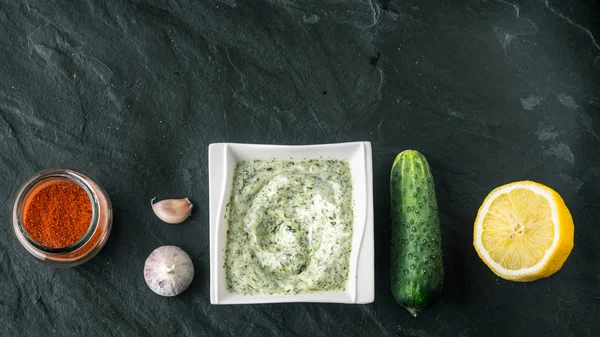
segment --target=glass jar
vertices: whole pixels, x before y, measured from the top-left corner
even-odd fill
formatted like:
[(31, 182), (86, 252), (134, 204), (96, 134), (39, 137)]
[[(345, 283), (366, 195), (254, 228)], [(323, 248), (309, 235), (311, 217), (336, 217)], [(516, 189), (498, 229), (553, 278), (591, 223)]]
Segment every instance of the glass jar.
[[(12, 230), (15, 237), (29, 254), (38, 260), (55, 267), (71, 267), (79, 265), (93, 258), (105, 245), (110, 233), (112, 225), (112, 209), (111, 202), (107, 194), (95, 180), (88, 175), (74, 169), (63, 167), (47, 169), (37, 173), (26, 181), (18, 191), (14, 200), (11, 216)], [(44, 246), (32, 239), (25, 229), (23, 222), (25, 207), (39, 189), (54, 183), (74, 183), (83, 188), (90, 200), (92, 212), (90, 225), (84, 235), (77, 241), (71, 245), (61, 248), (53, 248)]]

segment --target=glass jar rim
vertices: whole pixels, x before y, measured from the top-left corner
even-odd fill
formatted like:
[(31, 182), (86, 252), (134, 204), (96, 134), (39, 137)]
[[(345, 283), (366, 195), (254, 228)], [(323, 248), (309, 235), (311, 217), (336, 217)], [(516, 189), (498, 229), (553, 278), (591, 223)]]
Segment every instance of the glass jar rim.
[[(59, 254), (72, 253), (85, 245), (92, 237), (97, 227), (98, 221), (98, 204), (97, 197), (92, 189), (84, 179), (91, 179), (82, 172), (66, 167), (54, 167), (38, 172), (26, 181), (20, 188), (18, 193), (15, 198), (13, 210), (13, 219), (16, 223), (16, 226), (25, 239), (32, 247), (41, 252), (47, 254)], [(23, 223), (23, 203), (31, 196), (30, 193), (40, 184), (52, 178), (64, 179), (81, 187), (86, 193), (90, 201), (92, 212), (90, 223), (84, 235), (71, 245), (63, 247), (55, 248), (46, 246), (33, 239), (26, 230)]]

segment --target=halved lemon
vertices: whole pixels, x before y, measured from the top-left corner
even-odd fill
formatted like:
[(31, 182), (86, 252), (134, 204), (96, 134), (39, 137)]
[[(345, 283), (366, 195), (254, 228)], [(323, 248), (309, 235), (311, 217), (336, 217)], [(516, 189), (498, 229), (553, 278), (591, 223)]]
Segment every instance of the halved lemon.
[(490, 192), (479, 209), (474, 228), (474, 246), (480, 258), (498, 276), (508, 280), (526, 282), (550, 276), (561, 268), (573, 248), (574, 234), (574, 225), (570, 212), (559, 194), (547, 186), (531, 181), (520, 181), (501, 186)]

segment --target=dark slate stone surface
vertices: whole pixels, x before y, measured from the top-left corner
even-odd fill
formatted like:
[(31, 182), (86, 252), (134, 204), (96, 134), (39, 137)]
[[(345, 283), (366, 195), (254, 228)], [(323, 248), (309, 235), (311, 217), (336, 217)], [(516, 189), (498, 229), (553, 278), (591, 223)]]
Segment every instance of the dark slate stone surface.
[[(595, 1), (484, 1), (291, 0), (42, 1), (3, 1), (0, 7), (0, 222), (4, 235), (0, 236), (0, 335), (5, 336), (217, 336), (511, 336), (600, 336), (600, 77), (600, 8)], [(208, 199), (207, 144), (224, 141), (283, 144), (330, 143), (357, 140), (373, 142), (376, 237), (376, 301), (370, 305), (295, 304), (212, 306), (209, 300)], [(107, 246), (95, 259), (75, 269), (53, 269), (28, 258), (10, 234), (9, 214), (11, 200), (19, 185), (37, 170), (56, 165), (70, 165), (92, 173), (108, 191), (114, 204), (115, 226)], [(552, 277), (528, 284), (500, 280), (480, 261), (471, 245), (473, 222), (479, 205), (490, 190), (502, 183), (529, 178), (556, 188), (570, 208), (576, 225), (575, 249), (562, 269)], [(394, 303), (389, 290), (389, 239), (388, 173), (395, 155), (405, 148), (419, 149), (429, 158), (436, 179), (445, 254), (446, 283), (444, 295), (437, 305), (414, 318)], [(156, 246), (178, 244), (193, 257), (197, 274), (190, 289), (177, 298), (161, 298), (146, 288), (142, 273), (144, 259)], [(191, 219), (178, 227), (161, 223), (150, 210), (150, 198), (187, 197), (197, 204)]]

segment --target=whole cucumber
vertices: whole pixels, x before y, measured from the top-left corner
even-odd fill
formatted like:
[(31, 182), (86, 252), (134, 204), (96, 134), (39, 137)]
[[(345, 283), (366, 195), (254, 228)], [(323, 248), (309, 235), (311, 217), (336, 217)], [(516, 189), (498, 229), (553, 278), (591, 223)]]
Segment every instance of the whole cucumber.
[(391, 251), (391, 290), (396, 301), (405, 308), (414, 316), (421, 310), (431, 305), (440, 297), (443, 287), (444, 275), (440, 225), (434, 182), (430, 167), (425, 157), (417, 151), (407, 150), (398, 154), (391, 169), (390, 186), (392, 234)]

